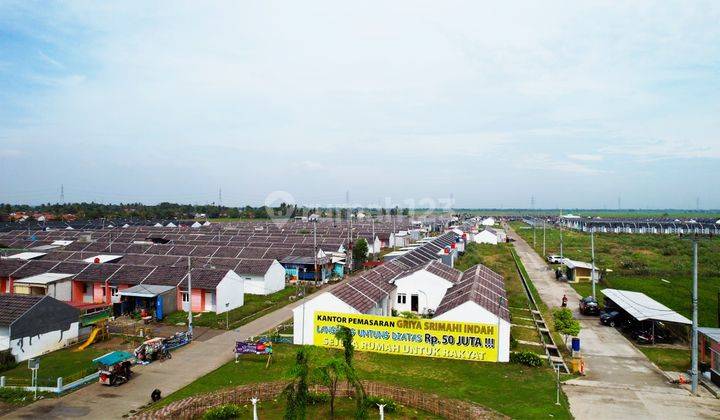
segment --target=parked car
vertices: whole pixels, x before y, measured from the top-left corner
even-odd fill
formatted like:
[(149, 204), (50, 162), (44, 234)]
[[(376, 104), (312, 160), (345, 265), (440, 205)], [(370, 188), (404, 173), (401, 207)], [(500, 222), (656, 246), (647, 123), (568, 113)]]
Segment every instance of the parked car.
[(547, 261), (552, 264), (558, 264), (562, 263), (563, 258), (562, 258), (558, 255), (553, 255), (555, 254), (551, 255), (548, 255), (547, 257)]
[(632, 338), (637, 342), (641, 344), (667, 343), (671, 343), (674, 341), (669, 331), (660, 323), (657, 324), (653, 330), (652, 325), (643, 325), (637, 326), (631, 333)]
[(600, 308), (598, 303), (596, 299), (592, 296), (588, 296), (580, 300), (579, 305), (579, 310), (581, 314), (586, 315), (598, 315), (600, 312)]
[(600, 316), (600, 321), (603, 325), (607, 325), (613, 327), (617, 326), (619, 327), (627, 324), (628, 319), (624, 314), (618, 311), (614, 310), (607, 312), (603, 312)]

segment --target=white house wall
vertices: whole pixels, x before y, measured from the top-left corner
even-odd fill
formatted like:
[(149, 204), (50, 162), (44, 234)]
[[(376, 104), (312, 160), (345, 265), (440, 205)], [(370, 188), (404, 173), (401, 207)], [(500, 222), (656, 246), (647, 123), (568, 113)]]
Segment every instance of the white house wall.
[(314, 318), (315, 311), (321, 311), (345, 313), (359, 313), (358, 311), (327, 291), (293, 309), (293, 320), (294, 332), (293, 343), (297, 345), (304, 344), (313, 345)]
[[(9, 340), (9, 347), (17, 362), (21, 362), (44, 354), (53, 351), (63, 348), (77, 341), (79, 328), (79, 322), (71, 323), (70, 329), (63, 331), (54, 331), (30, 337), (26, 337)], [(0, 342), (6, 343), (5, 339), (8, 335), (3, 335)]]
[(284, 289), (286, 285), (286, 272), (284, 267), (276, 260), (274, 260), (264, 277), (265, 281), (265, 286), (266, 294), (274, 293)]
[(244, 295), (245, 291), (244, 286), (244, 280), (238, 274), (233, 271), (229, 271), (226, 275), (220, 282), (216, 288), (215, 298), (216, 302), (215, 309), (218, 314), (223, 313), (228, 310), (243, 306), (244, 302)]
[(497, 235), (492, 233), (488, 231), (482, 231), (475, 235), (473, 239), (476, 243), (482, 244), (483, 243), (488, 244), (497, 245), (498, 241)]
[[(435, 311), (445, 295), (448, 288), (452, 287), (452, 283), (436, 275), (424, 270), (419, 270), (405, 277), (399, 279), (394, 282), (397, 287), (395, 300), (392, 302), (393, 308), (399, 312), (407, 311), (411, 311), (411, 296), (414, 294), (418, 295), (418, 309), (419, 313), (426, 313), (428, 309)], [(405, 304), (398, 303), (397, 297), (405, 293)]]
[(510, 323), (504, 319), (500, 319), (494, 314), (472, 301), (468, 301), (434, 318), (438, 320), (483, 323), (498, 325), (498, 319), (500, 323), (499, 334), (499, 342), (495, 344), (498, 346), (500, 362), (509, 362), (510, 344)]
[(266, 290), (266, 282), (264, 276), (242, 276), (244, 283), (244, 289), (245, 293), (255, 295), (265, 295), (269, 294)]
[(58, 300), (68, 302), (72, 301), (72, 281), (60, 281), (48, 285), (46, 294)]

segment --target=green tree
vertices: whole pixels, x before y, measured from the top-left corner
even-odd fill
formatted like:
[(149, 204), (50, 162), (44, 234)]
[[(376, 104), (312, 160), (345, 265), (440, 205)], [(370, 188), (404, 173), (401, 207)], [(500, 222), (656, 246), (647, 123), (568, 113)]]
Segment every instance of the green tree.
[(314, 371), (314, 379), (328, 388), (328, 392), (330, 397), (330, 418), (334, 419), (334, 405), (340, 381), (344, 379), (352, 382), (354, 376), (354, 372), (351, 366), (349, 366), (345, 360), (341, 358), (333, 358), (326, 361)]
[(356, 405), (356, 409), (355, 418), (359, 420), (365, 419), (367, 416), (366, 394), (352, 363), (354, 355), (353, 336), (352, 330), (348, 327), (344, 326), (339, 326), (335, 334), (335, 336), (342, 344), (344, 351), (344, 359), (347, 369), (345, 373), (348, 381), (353, 387), (355, 389)]
[(352, 252), (353, 261), (355, 261), (359, 266), (367, 260), (368, 249), (368, 245), (366, 240), (360, 237), (354, 244)]
[(296, 354), (295, 365), (292, 367), (290, 372), (293, 379), (288, 384), (283, 392), (286, 398), (286, 409), (284, 419), (289, 420), (305, 419), (309, 393), (308, 388), (308, 377), (309, 373), (308, 362), (308, 355), (305, 348), (301, 348)]
[(566, 345), (569, 337), (578, 335), (580, 331), (581, 327), (580, 323), (574, 318), (571, 310), (567, 308), (562, 308), (554, 311), (553, 316), (555, 327), (558, 332), (564, 335)]

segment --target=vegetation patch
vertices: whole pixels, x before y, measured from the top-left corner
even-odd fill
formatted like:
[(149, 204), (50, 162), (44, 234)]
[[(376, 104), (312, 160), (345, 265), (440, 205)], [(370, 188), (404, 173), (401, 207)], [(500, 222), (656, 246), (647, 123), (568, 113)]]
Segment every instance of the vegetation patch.
[[(363, 379), (412, 389), (451, 398), (474, 402), (515, 418), (547, 418), (566, 419), (570, 418), (565, 397), (561, 406), (555, 406), (555, 379), (553, 371), (548, 367), (532, 368), (521, 365), (504, 363), (489, 363), (356, 352), (353, 361), (358, 376)], [(244, 356), (239, 363), (230, 362), (163, 399), (154, 408), (194, 395), (247, 384), (256, 384), (278, 380), (290, 380), (292, 376), (291, 367), (295, 362), (298, 346), (286, 344), (275, 344), (272, 362), (266, 370), (266, 357)], [(343, 355), (343, 350), (338, 350), (306, 346), (310, 355), (309, 371), (318, 366), (320, 361)], [(344, 399), (340, 398), (336, 416), (342, 418)], [(354, 404), (348, 404), (349, 417), (353, 417)], [(308, 410), (308, 416), (315, 412), (311, 406)], [(326, 418), (326, 414), (317, 417)]]
[[(234, 309), (222, 314), (216, 314), (213, 312), (204, 312), (193, 316), (193, 325), (218, 329), (226, 329), (227, 324), (232, 329), (246, 324), (274, 310), (291, 303), (290, 297), (298, 294), (298, 288), (295, 286), (289, 286), (284, 289), (275, 293), (268, 295), (253, 295), (245, 294), (243, 306)], [(182, 323), (186, 325), (188, 316), (187, 312), (183, 311), (177, 311), (166, 316), (163, 323), (174, 325)], [(308, 285), (305, 293), (309, 295), (316, 289)]]

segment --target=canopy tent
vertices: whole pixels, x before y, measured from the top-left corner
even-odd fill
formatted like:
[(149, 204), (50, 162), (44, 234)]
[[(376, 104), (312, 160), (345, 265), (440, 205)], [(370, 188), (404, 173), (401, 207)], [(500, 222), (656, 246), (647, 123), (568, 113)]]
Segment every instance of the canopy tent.
[(202, 224), (196, 221), (197, 222), (195, 222), (190, 226), (193, 228), (199, 228), (203, 225)]
[(600, 291), (610, 300), (633, 317), (639, 321), (651, 320), (690, 325), (691, 321), (687, 318), (670, 309), (664, 305), (651, 298), (643, 293), (613, 289), (604, 289)]
[(163, 294), (174, 289), (174, 286), (157, 285), (145, 285), (141, 284), (120, 291), (118, 292), (120, 296), (138, 297), (145, 298), (153, 298)]
[(167, 224), (166, 227), (173, 228), (177, 227), (178, 226), (173, 223), (171, 222)]
[(123, 351), (114, 351), (94, 359), (91, 361), (98, 364), (107, 366), (111, 366), (124, 361), (134, 358), (133, 354)]

